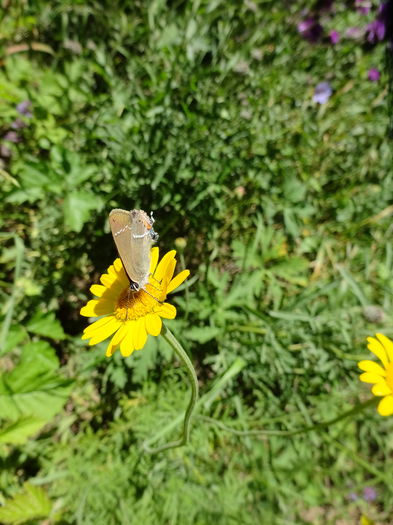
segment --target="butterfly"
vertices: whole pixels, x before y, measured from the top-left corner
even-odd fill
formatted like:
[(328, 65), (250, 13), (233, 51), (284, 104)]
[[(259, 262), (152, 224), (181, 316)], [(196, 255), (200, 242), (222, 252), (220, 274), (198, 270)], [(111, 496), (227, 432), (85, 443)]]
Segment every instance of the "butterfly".
[(145, 289), (146, 285), (149, 281), (150, 269), (150, 251), (154, 242), (158, 240), (158, 234), (153, 230), (154, 219), (152, 215), (148, 216), (146, 212), (142, 210), (135, 210), (128, 211), (120, 209), (113, 209), (109, 215), (109, 220), (112, 234), (125, 271), (130, 281), (130, 290), (136, 292), (142, 289), (150, 295)]

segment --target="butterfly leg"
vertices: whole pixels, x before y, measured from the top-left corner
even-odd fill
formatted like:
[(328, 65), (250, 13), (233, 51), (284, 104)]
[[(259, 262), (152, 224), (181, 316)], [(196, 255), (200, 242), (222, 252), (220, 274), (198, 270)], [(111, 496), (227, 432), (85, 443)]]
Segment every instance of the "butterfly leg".
[(127, 293), (127, 298), (126, 315), (126, 322), (128, 319), (128, 307), (130, 296), (130, 288), (129, 286)]

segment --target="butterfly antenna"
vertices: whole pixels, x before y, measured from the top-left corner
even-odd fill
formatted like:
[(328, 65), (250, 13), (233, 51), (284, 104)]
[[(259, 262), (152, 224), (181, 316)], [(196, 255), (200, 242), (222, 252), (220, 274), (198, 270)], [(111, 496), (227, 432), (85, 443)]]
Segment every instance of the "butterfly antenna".
[(163, 301), (162, 301), (157, 298), (148, 292), (145, 288), (141, 288), (141, 290), (142, 290), (146, 293), (151, 297), (157, 301), (158, 303), (162, 304), (165, 302)]

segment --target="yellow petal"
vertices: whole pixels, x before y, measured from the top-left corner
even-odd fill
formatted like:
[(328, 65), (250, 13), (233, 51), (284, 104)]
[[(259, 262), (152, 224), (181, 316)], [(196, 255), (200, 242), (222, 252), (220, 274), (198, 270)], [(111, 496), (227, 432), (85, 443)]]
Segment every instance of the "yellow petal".
[(157, 247), (153, 247), (150, 252), (150, 274), (153, 275), (156, 269), (157, 264), (159, 256), (159, 248)]
[(162, 322), (160, 316), (157, 314), (151, 313), (153, 314), (148, 314), (145, 319), (145, 323), (147, 332), (151, 335), (154, 336), (158, 336), (161, 332), (162, 326)]
[(177, 275), (176, 275), (174, 279), (172, 279), (168, 286), (167, 290), (167, 294), (171, 293), (174, 290), (183, 283), (185, 279), (189, 276), (190, 272), (189, 270), (184, 270)]
[(120, 258), (116, 258), (116, 259), (113, 264), (113, 266), (117, 273), (121, 272), (121, 271), (123, 268), (122, 262)]
[(364, 373), (360, 375), (359, 378), (362, 382), (369, 383), (373, 384), (374, 382), (376, 384), (381, 382), (382, 377), (380, 375), (369, 373)]
[(117, 277), (119, 282), (123, 288), (128, 287), (129, 287), (130, 283), (130, 281), (124, 269), (124, 268), (118, 273)]
[(128, 286), (129, 284), (129, 280), (125, 271), (122, 263), (120, 258), (118, 258), (114, 261), (113, 265), (108, 268), (108, 273), (116, 279), (114, 280), (123, 286)]
[(145, 324), (145, 318), (141, 318), (137, 320), (136, 325), (136, 329), (134, 335), (134, 339), (135, 349), (138, 350), (142, 349), (146, 343), (147, 338), (147, 334)]
[(112, 275), (107, 274), (103, 274), (100, 276), (100, 280), (102, 284), (103, 285), (107, 288), (109, 288), (111, 286), (112, 286), (116, 279), (116, 277)]
[(166, 274), (167, 269), (169, 262), (175, 258), (176, 252), (175, 250), (170, 250), (172, 251), (167, 252), (161, 260), (158, 265), (154, 273), (154, 278), (158, 281), (160, 282)]
[(89, 343), (90, 346), (97, 344), (103, 341), (113, 334), (113, 333), (119, 329), (123, 322), (113, 316), (110, 321), (106, 324), (97, 329), (94, 334)]
[(174, 258), (169, 261), (165, 275), (165, 279), (166, 278), (168, 282), (172, 279), (175, 269), (177, 261)]
[(110, 287), (106, 289), (106, 290), (102, 296), (102, 299), (112, 299), (115, 303), (123, 291), (129, 287), (129, 281), (125, 282), (120, 279), (116, 279)]
[(116, 278), (117, 274), (114, 264), (113, 264), (109, 266), (107, 270), (107, 274), (112, 277)]
[(105, 353), (106, 357), (111, 357), (114, 353), (118, 347), (118, 345), (113, 345), (113, 337), (112, 339), (109, 343)]
[(107, 289), (102, 285), (95, 284), (90, 287), (90, 292), (94, 295), (100, 298)]
[(120, 350), (121, 354), (125, 357), (128, 357), (133, 352), (135, 348), (134, 343), (134, 337), (135, 325), (136, 325), (135, 321), (131, 321), (129, 324), (127, 334), (121, 342), (120, 346)]
[(128, 323), (124, 323), (124, 321), (122, 325), (119, 329), (114, 336), (112, 340), (113, 347), (114, 346), (118, 346), (121, 342), (126, 336), (128, 332)]
[(160, 305), (155, 309), (155, 313), (156, 313), (162, 317), (168, 319), (174, 319), (176, 316), (176, 308), (172, 305), (168, 303), (164, 303)]
[(98, 317), (104, 315), (113, 313), (114, 307), (113, 301), (106, 300), (100, 299), (95, 300), (90, 300), (85, 306), (80, 309), (80, 315), (88, 317)]
[(388, 365), (388, 360), (386, 352), (382, 344), (376, 339), (372, 337), (368, 337), (367, 340), (369, 344), (367, 345), (369, 350), (375, 354), (380, 360), (383, 364), (386, 369), (387, 363)]
[(393, 343), (389, 338), (382, 334), (377, 332), (376, 336), (382, 344), (387, 354), (387, 355), (389, 362), (393, 362)]
[(116, 281), (112, 287), (108, 289), (105, 289), (105, 291), (101, 297), (101, 300), (107, 301), (112, 303), (113, 305), (114, 310), (119, 298), (125, 289), (124, 286), (120, 286), (120, 282)]
[(95, 330), (96, 330), (109, 322), (113, 316), (108, 316), (104, 317), (94, 322), (88, 326), (84, 329), (83, 334), (88, 336), (88, 338), (92, 336)]
[(392, 390), (391, 389), (388, 385), (386, 381), (382, 381), (382, 382), (375, 384), (372, 388), (372, 393), (376, 396), (384, 396), (392, 394)]
[(101, 275), (100, 280), (103, 285), (109, 290), (114, 290), (120, 288), (120, 289), (128, 285), (128, 279), (124, 271), (123, 267), (121, 267), (120, 271), (116, 272), (113, 265), (108, 268), (108, 272), (112, 268), (112, 273), (105, 273)]
[(380, 415), (383, 416), (388, 416), (393, 414), (393, 395), (389, 395), (385, 397), (380, 401), (380, 402), (377, 409)]
[(378, 364), (372, 361), (368, 360), (363, 360), (358, 363), (358, 367), (362, 370), (366, 372), (368, 372), (372, 374), (377, 374), (384, 377), (386, 376), (386, 370), (384, 369)]

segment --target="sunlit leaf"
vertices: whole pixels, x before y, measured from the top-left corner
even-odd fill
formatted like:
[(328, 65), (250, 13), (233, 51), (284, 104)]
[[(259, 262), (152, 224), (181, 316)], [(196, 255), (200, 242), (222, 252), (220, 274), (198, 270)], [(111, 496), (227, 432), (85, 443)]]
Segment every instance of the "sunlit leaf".
[(23, 491), (16, 494), (13, 498), (6, 500), (5, 504), (0, 507), (0, 521), (5, 524), (16, 525), (22, 524), (31, 520), (48, 518), (52, 509), (52, 504), (43, 488), (31, 484), (27, 482), (23, 486)]

